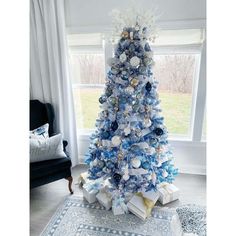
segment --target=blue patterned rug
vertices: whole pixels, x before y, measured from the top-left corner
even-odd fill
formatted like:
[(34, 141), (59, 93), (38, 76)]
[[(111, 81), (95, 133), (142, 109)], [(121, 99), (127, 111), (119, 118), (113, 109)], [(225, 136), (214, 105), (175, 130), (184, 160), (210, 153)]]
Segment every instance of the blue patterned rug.
[(181, 225), (176, 211), (172, 209), (160, 208), (156, 207), (153, 209), (152, 216), (145, 221), (143, 221), (134, 215), (133, 214), (129, 214), (114, 216), (111, 210), (107, 212), (99, 203), (89, 204), (79, 196), (69, 196), (58, 209), (40, 236), (112, 236), (116, 235), (125, 236), (178, 236), (182, 235)]

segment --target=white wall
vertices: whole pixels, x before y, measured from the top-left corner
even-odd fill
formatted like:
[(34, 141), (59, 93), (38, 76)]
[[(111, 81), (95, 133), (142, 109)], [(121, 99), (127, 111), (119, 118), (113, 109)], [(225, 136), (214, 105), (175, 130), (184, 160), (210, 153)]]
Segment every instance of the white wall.
[[(66, 0), (66, 19), (67, 27), (76, 27), (91, 26), (100, 28), (101, 26), (108, 27), (111, 25), (111, 18), (109, 15), (112, 9), (117, 8), (121, 9), (129, 7), (132, 5), (133, 1), (129, 0)], [(158, 6), (159, 11), (160, 15), (160, 21), (172, 21), (201, 20), (206, 18), (206, 6), (205, 8), (206, 0), (136, 0), (135, 3), (141, 5), (145, 9), (154, 6)]]

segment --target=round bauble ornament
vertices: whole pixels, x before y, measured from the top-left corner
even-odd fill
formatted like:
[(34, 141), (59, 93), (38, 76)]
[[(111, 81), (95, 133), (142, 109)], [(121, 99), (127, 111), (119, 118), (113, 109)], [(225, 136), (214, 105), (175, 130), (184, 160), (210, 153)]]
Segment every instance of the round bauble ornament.
[(131, 177), (127, 174), (125, 174), (125, 176), (124, 174), (122, 178), (126, 181)]
[(113, 88), (107, 87), (106, 91), (105, 92), (106, 96), (109, 97), (111, 96), (113, 92), (112, 89)]
[(122, 177), (120, 174), (116, 173), (113, 175), (113, 179), (116, 185), (117, 184), (118, 185)]
[(119, 73), (118, 69), (114, 68), (112, 68), (111, 71), (111, 73), (115, 75)]
[(137, 78), (133, 78), (130, 82), (130, 84), (132, 87), (136, 87), (139, 83), (139, 80)]
[(117, 136), (117, 135), (113, 137), (111, 141), (112, 141), (113, 146), (114, 146), (116, 147), (120, 145), (121, 141), (121, 140), (120, 136)]
[(119, 56), (119, 60), (123, 63), (127, 60), (127, 57), (125, 53), (123, 53)]
[(124, 131), (125, 136), (129, 135), (131, 131), (130, 127), (129, 126), (125, 128)]
[(117, 121), (113, 121), (115, 122), (112, 122), (111, 127), (112, 131), (116, 131), (118, 129), (118, 125)]
[(110, 96), (109, 101), (112, 105), (115, 105), (117, 103), (117, 99), (115, 97), (111, 97)]
[(162, 173), (162, 175), (165, 179), (168, 175), (168, 173), (165, 169)]
[(125, 90), (125, 92), (129, 94), (129, 95), (133, 94), (134, 90), (135, 89), (131, 86), (128, 86)]
[(105, 162), (100, 160), (99, 160), (97, 164), (98, 167), (102, 169), (105, 165)]
[(102, 139), (108, 139), (110, 136), (110, 132), (109, 131), (105, 131), (101, 133), (101, 135)]
[(147, 74), (146, 73), (146, 68), (144, 66), (140, 66), (139, 69), (139, 73), (143, 75)]
[(143, 168), (148, 170), (150, 167), (150, 163), (146, 161), (142, 163), (142, 166)]
[(140, 59), (136, 56), (135, 56), (131, 58), (130, 61), (131, 66), (136, 68), (137, 67), (140, 65)]
[(110, 161), (107, 161), (106, 163), (106, 167), (109, 169), (113, 169), (114, 167), (114, 163)]
[(145, 66), (149, 66), (152, 65), (153, 60), (150, 58), (145, 58), (144, 61), (143, 61)]
[(159, 127), (154, 130), (154, 131), (157, 136), (159, 136), (163, 135), (164, 131), (160, 128)]
[(102, 105), (105, 101), (106, 103), (106, 97), (105, 96), (101, 96), (99, 99), (99, 101)]
[(136, 158), (133, 158), (131, 161), (131, 165), (135, 168), (139, 168), (141, 164), (141, 163), (140, 159)]
[(149, 82), (147, 82), (145, 86), (146, 91), (149, 92), (151, 91), (152, 87), (151, 83)]
[(149, 118), (145, 118), (144, 121), (144, 127), (149, 128), (152, 124), (151, 120)]
[(126, 38), (130, 37), (129, 36), (129, 32), (127, 31), (123, 31), (121, 35), (121, 37)]

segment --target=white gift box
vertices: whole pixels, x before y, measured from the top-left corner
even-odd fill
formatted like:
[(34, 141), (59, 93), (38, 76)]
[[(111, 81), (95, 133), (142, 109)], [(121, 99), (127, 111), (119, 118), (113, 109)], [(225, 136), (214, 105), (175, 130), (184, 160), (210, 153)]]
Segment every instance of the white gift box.
[(116, 198), (112, 200), (112, 210), (114, 215), (120, 215), (124, 214), (128, 212), (128, 209), (125, 203), (125, 200), (120, 198)]
[(90, 203), (93, 203), (97, 201), (96, 196), (98, 194), (99, 190), (103, 188), (104, 184), (103, 179), (99, 179), (97, 180), (91, 181), (83, 185), (83, 195), (86, 200)]
[(179, 197), (180, 192), (178, 188), (175, 185), (171, 184), (164, 184), (163, 186), (159, 188), (158, 193), (159, 191), (160, 196), (159, 200), (162, 205), (164, 205), (173, 201), (177, 200)]
[[(147, 218), (151, 211), (157, 201), (159, 197), (159, 193), (158, 192), (150, 191), (148, 192), (143, 192), (139, 194), (141, 195), (134, 195), (128, 203), (127, 206), (130, 212), (131, 212), (143, 220), (144, 220)], [(147, 199), (151, 203), (148, 207), (145, 202)]]
[(106, 210), (109, 210), (111, 208), (112, 204), (112, 198), (110, 193), (103, 189), (104, 190), (100, 190), (98, 194), (96, 196), (97, 199), (100, 204), (106, 208)]

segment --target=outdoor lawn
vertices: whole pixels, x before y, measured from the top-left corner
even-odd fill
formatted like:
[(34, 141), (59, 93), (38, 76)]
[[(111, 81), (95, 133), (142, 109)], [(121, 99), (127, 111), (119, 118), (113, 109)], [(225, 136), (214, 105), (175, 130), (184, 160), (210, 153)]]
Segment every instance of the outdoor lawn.
[[(161, 101), (161, 107), (163, 111), (163, 115), (165, 119), (165, 124), (167, 127), (170, 134), (187, 135), (189, 130), (190, 124), (190, 118), (192, 98), (191, 94), (170, 93), (166, 92), (160, 92), (159, 94)], [(102, 93), (103, 89), (95, 88), (85, 88), (81, 89), (74, 89), (74, 96), (77, 124), (79, 129), (94, 129), (95, 120), (100, 110), (99, 105), (98, 99)]]

